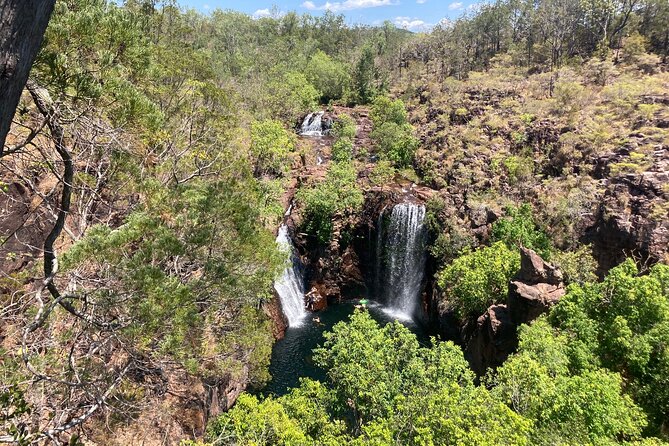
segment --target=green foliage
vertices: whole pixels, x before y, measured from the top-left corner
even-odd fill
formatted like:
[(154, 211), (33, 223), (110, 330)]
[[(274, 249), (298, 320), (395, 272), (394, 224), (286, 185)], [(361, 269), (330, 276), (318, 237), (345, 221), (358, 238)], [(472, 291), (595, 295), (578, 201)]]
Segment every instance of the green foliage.
[(299, 388), (280, 398), (268, 398), (260, 402), (254, 397), (243, 396), (230, 412), (221, 416), (209, 426), (210, 439), (242, 445), (298, 444), (315, 445), (372, 445), (405, 444), (463, 445), (527, 444), (530, 422), (512, 411), (483, 387), (474, 386), (472, 373), (469, 369), (460, 349), (451, 343), (435, 343), (429, 348), (419, 346), (416, 338), (407, 328), (396, 322), (380, 327), (367, 312), (356, 312), (347, 323), (341, 322), (327, 335), (324, 346), (315, 351), (315, 360), (328, 370), (329, 386), (304, 379)]
[(649, 414), (651, 431), (655, 433), (669, 412), (669, 394), (666, 390), (666, 380), (669, 375), (669, 353), (665, 347), (669, 342), (669, 266), (656, 264), (647, 275), (638, 276), (638, 270), (633, 261), (629, 260), (610, 271), (603, 283), (569, 287), (569, 292), (553, 310), (550, 315), (551, 322), (571, 338), (568, 351), (572, 370), (589, 370), (601, 366), (625, 376), (628, 381), (628, 387), (635, 400)]
[(300, 189), (296, 198), (305, 206), (305, 229), (308, 233), (317, 238), (320, 243), (324, 244), (328, 243), (332, 235), (333, 225), (333, 217), (338, 213), (354, 213), (362, 206), (364, 198), (362, 192), (356, 184), (357, 173), (355, 168), (351, 162), (332, 163), (325, 180), (311, 187)]
[[(64, 270), (81, 268), (104, 272), (105, 284), (90, 292), (89, 297), (129, 320), (119, 334), (139, 352), (148, 355), (167, 355), (185, 365), (196, 357), (200, 374), (234, 372), (241, 367), (230, 353), (239, 349), (250, 355), (253, 381), (263, 382), (269, 377), (266, 371), (272, 342), (270, 330), (254, 308), (267, 296), (273, 279), (282, 265), (282, 258), (276, 247), (271, 233), (261, 226), (255, 192), (247, 181), (231, 179), (214, 182), (192, 182), (179, 190), (155, 189), (144, 209), (132, 213), (121, 227), (114, 229), (97, 225), (62, 258)], [(229, 323), (220, 313), (220, 308), (228, 308), (236, 318), (237, 329), (209, 340), (202, 332), (203, 327), (219, 327)], [(165, 259), (172, 259), (199, 271), (186, 279)], [(253, 268), (254, 274), (247, 274), (238, 269), (239, 263)], [(124, 302), (123, 308), (117, 308), (114, 303), (120, 300)]]
[(346, 66), (342, 63), (334, 60), (324, 52), (319, 50), (313, 55), (306, 68), (306, 76), (309, 81), (321, 94), (321, 102), (325, 103), (342, 98), (345, 90), (350, 82), (350, 77)]
[(569, 362), (569, 339), (565, 334), (556, 333), (543, 317), (528, 326), (521, 327), (518, 353), (512, 356), (494, 375), (494, 392), (516, 411), (534, 421), (533, 444), (547, 444), (558, 439), (572, 444), (599, 443), (606, 440), (612, 441), (620, 438), (637, 439), (646, 423), (644, 414), (632, 401), (629, 396), (622, 394), (623, 382), (619, 375), (603, 369), (590, 370), (575, 374), (570, 373)]
[(307, 80), (306, 76), (302, 73), (290, 71), (274, 73), (267, 86), (269, 104), (264, 104), (271, 110), (276, 111), (275, 116), (282, 119), (287, 122), (293, 122), (307, 110), (314, 110), (317, 106), (320, 94), (316, 88)]
[(359, 104), (369, 104), (378, 93), (376, 82), (378, 72), (375, 63), (374, 51), (370, 45), (364, 46), (357, 62), (354, 68), (352, 79), (352, 85), (353, 89), (352, 93), (351, 102)]
[(344, 162), (351, 161), (353, 157), (354, 145), (354, 141), (357, 131), (356, 121), (348, 115), (344, 114), (338, 116), (331, 131), (332, 136), (334, 136), (335, 140), (332, 146), (332, 159), (337, 162)]
[(346, 114), (340, 114), (337, 118), (333, 125), (331, 132), (332, 136), (336, 138), (342, 138), (352, 140), (355, 138), (357, 131), (357, 126), (355, 120), (350, 116)]
[(380, 96), (375, 99), (370, 112), (374, 127), (371, 136), (384, 157), (392, 162), (398, 168), (402, 168), (410, 166), (413, 161), (414, 154), (419, 145), (418, 139), (413, 135), (414, 129), (407, 121), (407, 115), (404, 103), (399, 99), (394, 101), (384, 96)]
[(509, 279), (516, 273), (520, 265), (520, 256), (516, 248), (510, 249), (507, 245), (501, 242), (497, 242), (489, 247), (484, 247), (474, 251), (465, 250), (463, 255), (457, 258), (443, 269), (438, 275), (438, 283), (445, 294), (448, 306), (454, 310), (459, 317), (464, 318), (481, 314), (491, 305), (503, 301), (506, 297)]
[(374, 166), (372, 170), (369, 175), (369, 178), (372, 184), (376, 186), (381, 186), (390, 182), (393, 180), (396, 174), (396, 170), (393, 166), (391, 162), (386, 160), (379, 160)]
[(519, 207), (507, 207), (506, 212), (507, 216), (498, 220), (493, 224), (491, 238), (494, 241), (503, 241), (508, 247), (519, 247), (521, 246), (535, 250), (538, 253), (545, 259), (550, 259), (552, 248), (550, 240), (544, 231), (539, 228), (534, 219), (532, 211), (532, 207), (528, 204), (524, 204)]
[(401, 126), (391, 122), (387, 122), (373, 130), (372, 136), (384, 157), (391, 161), (397, 168), (407, 167), (411, 165), (414, 154), (419, 144), (418, 140), (413, 135), (413, 127), (408, 124)]
[(573, 283), (584, 284), (588, 282), (595, 282), (597, 279), (596, 273), (597, 267), (597, 262), (592, 254), (592, 250), (590, 246), (582, 246), (574, 251), (562, 251), (556, 250), (551, 253), (551, 262), (560, 269), (563, 274), (564, 279), (567, 284)]
[(259, 122), (254, 122), (251, 127), (251, 152), (254, 158), (255, 175), (259, 176), (265, 174), (282, 175), (290, 168), (289, 163), (289, 154), (295, 150), (295, 136), (284, 129), (280, 122), (271, 120)]
[(380, 126), (386, 123), (390, 122), (401, 126), (408, 123), (408, 117), (405, 105), (403, 101), (399, 99), (393, 100), (386, 96), (378, 96), (373, 103), (370, 112), (370, 118), (375, 126)]
[(332, 148), (332, 160), (336, 162), (347, 162), (352, 160), (353, 156), (353, 144), (351, 140), (347, 138), (340, 138), (333, 143)]
[(508, 175), (510, 184), (516, 185), (530, 179), (533, 175), (534, 163), (533, 158), (516, 156), (512, 155), (505, 158), (503, 162), (504, 167)]

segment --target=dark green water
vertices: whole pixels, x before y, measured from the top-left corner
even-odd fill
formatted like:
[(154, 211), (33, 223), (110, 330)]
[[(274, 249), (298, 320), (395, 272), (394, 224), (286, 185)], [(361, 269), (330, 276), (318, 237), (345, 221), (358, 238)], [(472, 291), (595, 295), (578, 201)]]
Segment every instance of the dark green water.
[[(262, 394), (269, 394), (282, 395), (287, 393), (289, 389), (299, 385), (299, 378), (306, 377), (322, 381), (326, 381), (326, 371), (316, 366), (312, 358), (312, 350), (323, 343), (323, 332), (330, 331), (337, 322), (347, 320), (360, 302), (359, 300), (348, 300), (339, 304), (333, 305), (323, 312), (311, 314), (301, 327), (288, 328), (284, 338), (276, 343), (273, 349), (270, 367), (272, 379), (268, 385), (262, 390)], [(392, 321), (396, 320), (392, 315), (384, 311), (382, 305), (369, 301), (367, 308), (374, 319), (382, 325)], [(417, 335), (419, 342), (424, 345), (428, 345), (429, 339), (423, 327), (411, 321), (399, 320)], [(321, 322), (316, 322), (311, 318), (319, 318)]]

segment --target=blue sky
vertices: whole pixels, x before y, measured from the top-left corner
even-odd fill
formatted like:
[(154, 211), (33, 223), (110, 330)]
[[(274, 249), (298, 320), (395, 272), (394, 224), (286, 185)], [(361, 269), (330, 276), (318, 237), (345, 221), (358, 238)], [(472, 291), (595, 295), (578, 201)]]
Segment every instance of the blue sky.
[(273, 8), (281, 12), (290, 11), (319, 15), (328, 9), (345, 15), (349, 24), (363, 23), (368, 24), (379, 24), (386, 20), (390, 20), (398, 26), (414, 31), (420, 31), (428, 29), (444, 19), (455, 19), (475, 6), (475, 0), (247, 0), (243, 1), (225, 0), (179, 0), (182, 6), (191, 7), (205, 13), (216, 8), (238, 10), (257, 17), (261, 17), (270, 14)]

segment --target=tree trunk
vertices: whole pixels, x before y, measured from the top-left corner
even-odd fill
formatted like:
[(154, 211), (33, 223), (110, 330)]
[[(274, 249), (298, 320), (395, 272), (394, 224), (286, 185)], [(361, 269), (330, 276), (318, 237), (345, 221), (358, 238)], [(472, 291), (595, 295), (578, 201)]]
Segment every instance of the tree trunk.
[(56, 0), (0, 0), (0, 157), (3, 153), (6, 137), (31, 67), (38, 52), (50, 17)]

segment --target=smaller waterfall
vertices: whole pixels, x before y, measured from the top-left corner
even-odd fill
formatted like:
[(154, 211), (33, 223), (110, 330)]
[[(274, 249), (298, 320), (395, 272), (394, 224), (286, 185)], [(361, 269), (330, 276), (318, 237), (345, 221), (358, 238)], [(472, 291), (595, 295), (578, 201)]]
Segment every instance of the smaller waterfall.
[(326, 112), (321, 111), (316, 113), (311, 113), (306, 116), (302, 124), (300, 134), (304, 136), (318, 137), (323, 136), (322, 119), (325, 113)]
[(299, 261), (294, 254), (293, 249), (293, 245), (288, 233), (288, 229), (285, 225), (281, 225), (277, 238), (277, 244), (283, 249), (287, 250), (290, 254), (291, 264), (284, 271), (280, 279), (275, 282), (274, 287), (280, 298), (283, 312), (287, 319), (289, 327), (296, 327), (301, 325), (307, 314), (305, 307), (304, 300), (305, 291), (304, 288), (304, 281)]
[(387, 227), (384, 229), (383, 214), (379, 219), (377, 246), (377, 256), (381, 256), (377, 262), (377, 295), (386, 302), (391, 313), (402, 319), (411, 319), (418, 307), (426, 262), (426, 238), (427, 232), (424, 224), (425, 214), (425, 207), (420, 205), (406, 203), (394, 206)]

